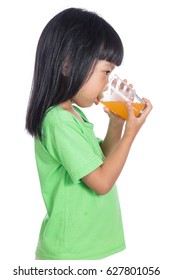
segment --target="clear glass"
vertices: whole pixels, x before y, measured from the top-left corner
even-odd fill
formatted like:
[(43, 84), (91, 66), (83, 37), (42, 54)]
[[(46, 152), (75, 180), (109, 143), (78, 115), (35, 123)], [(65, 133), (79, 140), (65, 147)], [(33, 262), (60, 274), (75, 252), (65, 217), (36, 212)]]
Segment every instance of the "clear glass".
[(127, 107), (126, 108), (126, 103), (130, 101), (132, 104), (135, 116), (138, 117), (143, 109), (145, 108), (145, 104), (143, 100), (139, 97), (137, 95), (135, 90), (133, 89), (126, 83), (116, 75), (114, 74), (112, 78), (110, 79), (107, 90), (103, 92), (103, 94), (100, 100), (100, 102), (110, 109), (113, 112), (123, 118), (127, 120), (128, 116)]

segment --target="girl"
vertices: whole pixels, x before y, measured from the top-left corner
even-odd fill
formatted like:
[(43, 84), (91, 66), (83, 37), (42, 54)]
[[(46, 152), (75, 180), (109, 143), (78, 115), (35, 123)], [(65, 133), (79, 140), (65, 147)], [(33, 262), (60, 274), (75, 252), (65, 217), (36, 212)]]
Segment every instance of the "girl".
[(99, 97), (107, 87), (109, 75), (115, 67), (121, 64), (123, 57), (123, 47), (120, 37), (112, 27), (102, 18), (96, 14), (85, 10), (74, 8), (69, 8), (56, 15), (45, 27), (38, 42), (32, 90), (26, 118), (26, 129), (35, 139), (35, 155), (42, 193), (47, 212), (41, 227), (36, 253), (36, 258), (41, 260), (86, 259), (100, 259), (118, 252), (124, 249), (125, 245), (122, 222), (117, 190), (115, 183), (124, 166), (131, 146), (137, 134), (144, 122), (152, 107), (149, 101), (145, 98), (146, 108), (138, 119), (134, 116), (132, 106), (128, 103), (128, 116), (123, 135), (122, 130), (125, 121), (105, 108), (105, 112), (109, 115), (110, 121), (105, 139), (101, 141), (94, 136), (93, 127), (79, 107), (85, 108), (99, 103)]

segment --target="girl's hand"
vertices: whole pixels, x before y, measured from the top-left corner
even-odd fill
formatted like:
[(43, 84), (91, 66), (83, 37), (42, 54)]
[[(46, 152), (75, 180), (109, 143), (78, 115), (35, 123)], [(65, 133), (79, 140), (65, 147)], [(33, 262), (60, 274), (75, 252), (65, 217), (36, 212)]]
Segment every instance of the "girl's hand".
[(109, 115), (110, 123), (117, 125), (123, 125), (125, 121), (125, 120), (114, 113), (109, 109), (109, 108), (105, 107), (103, 108), (105, 113), (107, 113), (108, 117)]
[(127, 103), (128, 117), (125, 128), (124, 135), (124, 136), (126, 135), (130, 136), (134, 138), (137, 134), (142, 126), (146, 120), (147, 117), (152, 109), (152, 105), (150, 101), (148, 99), (144, 98), (143, 99), (146, 105), (146, 108), (144, 109), (139, 117), (135, 117), (131, 103)]

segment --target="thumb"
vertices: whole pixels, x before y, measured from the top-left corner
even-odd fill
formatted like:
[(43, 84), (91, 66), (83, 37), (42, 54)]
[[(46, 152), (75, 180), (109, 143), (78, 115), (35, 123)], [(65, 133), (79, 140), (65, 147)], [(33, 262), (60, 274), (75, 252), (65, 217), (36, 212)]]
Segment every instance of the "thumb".
[(104, 111), (109, 117), (113, 114), (109, 108), (105, 107), (104, 108), (103, 107)]
[(133, 107), (131, 102), (127, 102), (126, 105), (128, 113), (128, 118), (134, 116)]

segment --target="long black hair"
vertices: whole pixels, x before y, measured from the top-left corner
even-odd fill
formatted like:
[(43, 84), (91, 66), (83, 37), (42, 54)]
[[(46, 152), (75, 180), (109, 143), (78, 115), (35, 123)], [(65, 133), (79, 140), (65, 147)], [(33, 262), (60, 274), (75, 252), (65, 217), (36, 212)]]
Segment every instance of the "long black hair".
[(30, 98), (28, 105), (26, 120), (26, 129), (31, 135), (41, 138), (42, 137), (41, 130), (42, 121), (48, 108), (54, 106), (71, 99), (77, 93), (88, 77), (89, 74), (98, 60), (106, 60), (118, 66), (121, 64), (123, 57), (123, 46), (120, 37), (110, 24), (105, 21), (102, 17), (93, 12), (91, 12), (77, 8), (68, 8), (59, 13), (50, 20), (43, 30), (39, 40), (36, 53), (35, 66)]

